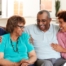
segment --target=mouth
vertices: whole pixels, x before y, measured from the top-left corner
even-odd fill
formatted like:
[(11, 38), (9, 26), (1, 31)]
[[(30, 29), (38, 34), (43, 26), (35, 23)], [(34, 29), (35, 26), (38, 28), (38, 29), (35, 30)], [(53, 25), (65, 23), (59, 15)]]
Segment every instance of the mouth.
[(63, 32), (64, 32), (66, 31), (62, 28), (59, 29)]
[(40, 28), (45, 28), (45, 25), (39, 25)]
[(39, 29), (43, 31), (44, 29), (45, 31), (45, 25), (38, 25)]

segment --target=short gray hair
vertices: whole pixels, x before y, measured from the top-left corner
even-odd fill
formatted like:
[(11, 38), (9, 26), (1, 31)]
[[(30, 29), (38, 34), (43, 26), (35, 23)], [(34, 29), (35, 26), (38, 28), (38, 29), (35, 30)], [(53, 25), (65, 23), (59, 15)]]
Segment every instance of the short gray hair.
[(39, 11), (37, 15), (40, 14), (47, 13), (48, 18), (51, 18), (50, 15), (49, 11), (45, 10), (40, 10), (42, 11)]

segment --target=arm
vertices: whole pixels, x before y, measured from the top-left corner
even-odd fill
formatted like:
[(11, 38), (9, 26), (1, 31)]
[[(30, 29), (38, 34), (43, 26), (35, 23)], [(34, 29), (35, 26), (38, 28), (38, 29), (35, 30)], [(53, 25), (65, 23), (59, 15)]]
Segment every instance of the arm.
[(3, 56), (4, 58), (4, 53), (2, 52), (0, 52), (0, 65), (7, 66), (12, 65), (10, 66), (15, 66), (16, 63), (14, 63), (4, 59)]
[(34, 64), (34, 63), (37, 59), (35, 51), (34, 50), (30, 52), (29, 52), (28, 56), (29, 54), (29, 59), (27, 60), (23, 60), (21, 61), (22, 65), (23, 66), (27, 65), (26, 66), (33, 64)]
[(57, 39), (59, 44), (56, 44), (52, 43), (51, 45), (53, 49), (59, 52), (65, 53), (66, 51), (65, 42), (63, 38), (65, 38), (65, 35), (61, 32), (59, 31), (57, 34)]
[(66, 48), (64, 48), (58, 44), (56, 44), (52, 43), (51, 45), (54, 50), (58, 52), (66, 53)]
[(34, 63), (37, 59), (37, 57), (35, 51), (34, 50), (30, 52), (29, 53), (29, 62), (30, 64), (34, 64)]
[(0, 52), (0, 65), (5, 66), (19, 66), (20, 64), (20, 62), (16, 63), (14, 62), (12, 62), (3, 58), (4, 57), (4, 53), (2, 52)]
[(31, 44), (29, 38), (30, 40), (30, 36), (28, 35), (27, 34), (26, 46), (27, 46), (29, 59), (30, 64), (32, 64), (37, 60), (36, 53), (35, 53), (33, 45)]
[(34, 50), (34, 48), (29, 39), (30, 39), (30, 36), (26, 34), (25, 34), (24, 38), (25, 40), (25, 44), (27, 48), (27, 51), (29, 59), (28, 60), (24, 60), (20, 61), (23, 63), (21, 64), (26, 63), (27, 63), (27, 65), (33, 64), (37, 59), (36, 54)]
[(18, 66), (18, 63), (14, 63), (8, 60), (4, 59), (4, 55), (5, 45), (5, 41), (4, 37), (5, 36), (1, 37), (0, 48), (0, 65), (5, 66)]

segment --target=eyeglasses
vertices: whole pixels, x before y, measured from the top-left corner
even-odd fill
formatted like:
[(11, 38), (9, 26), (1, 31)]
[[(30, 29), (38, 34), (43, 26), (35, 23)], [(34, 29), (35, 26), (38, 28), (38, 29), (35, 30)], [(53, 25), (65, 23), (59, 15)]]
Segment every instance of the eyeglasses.
[(39, 20), (41, 19), (37, 19), (37, 22), (47, 22), (47, 20), (45, 19)]
[(16, 25), (22, 29), (25, 27), (23, 26), (22, 26)]

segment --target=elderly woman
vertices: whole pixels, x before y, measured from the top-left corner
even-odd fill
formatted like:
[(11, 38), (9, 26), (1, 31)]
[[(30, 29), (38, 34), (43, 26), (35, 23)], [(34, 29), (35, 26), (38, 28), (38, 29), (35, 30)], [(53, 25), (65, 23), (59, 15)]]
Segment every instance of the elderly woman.
[(9, 18), (7, 22), (6, 29), (6, 31), (9, 33), (2, 36), (2, 41), (0, 43), (0, 65), (5, 66), (32, 66), (36, 60), (37, 59), (36, 56), (34, 49), (35, 48), (31, 45), (33, 44), (30, 44), (30, 40), (29, 42), (30, 36), (29, 35), (23, 32), (24, 28), (25, 22), (24, 18), (19, 16), (13, 16)]

